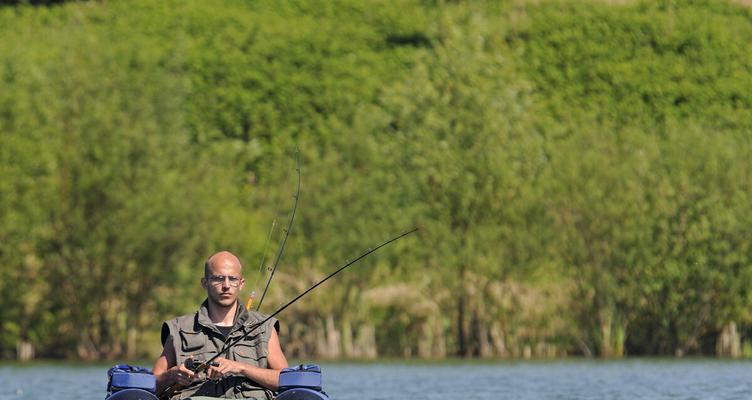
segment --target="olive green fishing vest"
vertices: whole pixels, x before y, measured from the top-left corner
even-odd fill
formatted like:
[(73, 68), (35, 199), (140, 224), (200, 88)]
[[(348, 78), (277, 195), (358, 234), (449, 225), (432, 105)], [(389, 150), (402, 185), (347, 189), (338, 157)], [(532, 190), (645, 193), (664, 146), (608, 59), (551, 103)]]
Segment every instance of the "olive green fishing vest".
[[(207, 301), (204, 301), (198, 311), (165, 322), (162, 327), (162, 344), (171, 336), (178, 365), (184, 363), (192, 355), (194, 362), (205, 361), (216, 355), (225, 344), (225, 337), (211, 321), (208, 314)], [(198, 381), (187, 387), (177, 391), (170, 400), (183, 399), (192, 396), (203, 396), (227, 398), (245, 398), (272, 399), (272, 392), (240, 374), (227, 376), (217, 381), (210, 380)], [(273, 329), (278, 329), (278, 320), (272, 318), (230, 349), (220, 357), (267, 369), (268, 343)], [(238, 302), (238, 309), (233, 327), (226, 340), (232, 341), (242, 336), (248, 330), (247, 326), (263, 320), (267, 316), (254, 311), (248, 311)]]

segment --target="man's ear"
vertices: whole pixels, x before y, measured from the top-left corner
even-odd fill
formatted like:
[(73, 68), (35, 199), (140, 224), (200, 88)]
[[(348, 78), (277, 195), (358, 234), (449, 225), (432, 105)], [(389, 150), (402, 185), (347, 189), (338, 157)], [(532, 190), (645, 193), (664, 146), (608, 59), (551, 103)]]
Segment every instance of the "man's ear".
[(201, 286), (203, 289), (207, 289), (207, 285), (206, 284), (207, 282), (206, 277), (202, 277), (200, 281)]
[(244, 286), (245, 281), (244, 278), (241, 278), (239, 288), (239, 290), (243, 288)]

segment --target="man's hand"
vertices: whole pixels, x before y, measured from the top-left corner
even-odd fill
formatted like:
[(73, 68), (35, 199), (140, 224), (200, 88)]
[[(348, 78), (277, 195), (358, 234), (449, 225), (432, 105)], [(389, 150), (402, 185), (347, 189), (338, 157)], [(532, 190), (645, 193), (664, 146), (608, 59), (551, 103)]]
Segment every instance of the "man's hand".
[(189, 369), (184, 365), (175, 365), (175, 356), (171, 336), (166, 340), (162, 355), (155, 362), (153, 370), (157, 385), (156, 392), (160, 398), (169, 396), (168, 389), (173, 391), (179, 387), (184, 387), (189, 385), (195, 378), (195, 373)]
[(247, 366), (239, 362), (230, 360), (221, 357), (216, 359), (216, 362), (220, 365), (209, 367), (207, 374), (208, 378), (215, 380), (221, 379), (228, 375), (233, 374), (243, 374)]
[(165, 382), (169, 385), (173, 385), (176, 384), (180, 386), (188, 386), (193, 380), (195, 376), (195, 373), (187, 368), (183, 364), (170, 367), (165, 373), (167, 377)]

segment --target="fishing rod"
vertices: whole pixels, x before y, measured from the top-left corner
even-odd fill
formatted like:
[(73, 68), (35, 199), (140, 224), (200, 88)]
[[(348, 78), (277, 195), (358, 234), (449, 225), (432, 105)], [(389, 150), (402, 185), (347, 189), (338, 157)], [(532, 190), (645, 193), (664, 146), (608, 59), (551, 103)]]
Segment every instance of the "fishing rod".
[(241, 336), (231, 342), (227, 342), (219, 352), (208, 360), (202, 362), (194, 368), (194, 372), (198, 373), (203, 372), (218, 358), (238, 343), (247, 337), (258, 328), (286, 309), (291, 305), (325, 282), (345, 269), (383, 247), (404, 237), (418, 231), (417, 227), (402, 233), (384, 242), (373, 248), (369, 248), (356, 258), (348, 262), (291, 300), (261, 321), (243, 328), (248, 330)]
[[(300, 189), (300, 169), (299, 152), (296, 147), (296, 170), (297, 176), (296, 191), (294, 195), (294, 203), (286, 229), (269, 276), (256, 309), (259, 309), (264, 299), (285, 248), (292, 226), (295, 217), (298, 204)], [(210, 366), (216, 366), (215, 358), (217, 358), (235, 344), (246, 337), (250, 333), (282, 310), (278, 310), (268, 318), (260, 323), (252, 325), (250, 330), (236, 341), (229, 346), (226, 343), (222, 350), (217, 355), (195, 367), (191, 367), (196, 373), (204, 371)], [(265, 243), (259, 270), (263, 267), (266, 252), (266, 248), (275, 228), (276, 223), (276, 219), (272, 222), (272, 227)], [(165, 389), (161, 394), (159, 398), (169, 397), (176, 389), (177, 384), (173, 384)], [(252, 291), (246, 304), (246, 309), (251, 310), (255, 296), (255, 291)]]
[(296, 168), (297, 178), (296, 191), (294, 195), (294, 203), (284, 236), (280, 244), (280, 248), (276, 256), (268, 279), (259, 301), (256, 307), (256, 312), (260, 309), (273, 277), (285, 248), (293, 223), (295, 217), (298, 204), (300, 189), (300, 170), (299, 153), (296, 148)]
[[(242, 328), (247, 331), (241, 336), (231, 342), (227, 342), (217, 354), (210, 358), (191, 368), (196, 373), (204, 372), (211, 366), (217, 366), (215, 360), (267, 322), (313, 290), (345, 269), (385, 246), (417, 231), (417, 227), (402, 233), (384, 242), (373, 248), (369, 248), (356, 258), (348, 262), (291, 300), (261, 321)], [(177, 389), (177, 384), (173, 384), (164, 390), (159, 397), (162, 398), (168, 397)]]
[(264, 262), (266, 259), (266, 255), (271, 238), (275, 229), (277, 220), (274, 217), (272, 224), (269, 234), (265, 242), (259, 267), (256, 273), (256, 278), (254, 281), (251, 292), (245, 306), (246, 310), (250, 310), (253, 304), (256, 294), (255, 290), (258, 286), (258, 283), (263, 271)]

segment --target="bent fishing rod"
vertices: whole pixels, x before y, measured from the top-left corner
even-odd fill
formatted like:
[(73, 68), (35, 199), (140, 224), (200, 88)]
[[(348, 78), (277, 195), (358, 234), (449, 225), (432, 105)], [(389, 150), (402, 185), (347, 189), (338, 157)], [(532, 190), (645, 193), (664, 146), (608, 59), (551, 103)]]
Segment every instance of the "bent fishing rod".
[(247, 337), (258, 328), (286, 309), (291, 305), (325, 282), (350, 266), (354, 264), (383, 247), (417, 231), (417, 227), (402, 233), (384, 242), (373, 248), (369, 248), (356, 258), (348, 262), (288, 302), (273, 313), (261, 321), (247, 326), (248, 330), (240, 337), (230, 342), (227, 342), (219, 352), (214, 356), (195, 367), (194, 371), (198, 373), (204, 371), (218, 358), (235, 345)]
[[(376, 251), (406, 236), (418, 231), (417, 227), (402, 233), (384, 242), (373, 248), (369, 248), (356, 258), (348, 262), (306, 290), (301, 293), (261, 321), (242, 328), (247, 331), (241, 336), (231, 342), (227, 342), (218, 353), (209, 359), (202, 362), (191, 369), (196, 373), (204, 372), (211, 366), (216, 366), (215, 360), (225, 353), (231, 348), (248, 336), (261, 326), (286, 309), (294, 303), (324, 283), (350, 266), (354, 264)], [(173, 384), (165, 389), (159, 397), (162, 398), (176, 390), (178, 384)]]
[(256, 311), (259, 310), (267, 292), (282, 255), (284, 251), (286, 243), (290, 234), (297, 209), (300, 191), (300, 170), (299, 153), (296, 148), (296, 164), (297, 180), (296, 191), (294, 195), (294, 203), (285, 233), (280, 244), (280, 248), (276, 256), (268, 279), (259, 301), (256, 307)]

